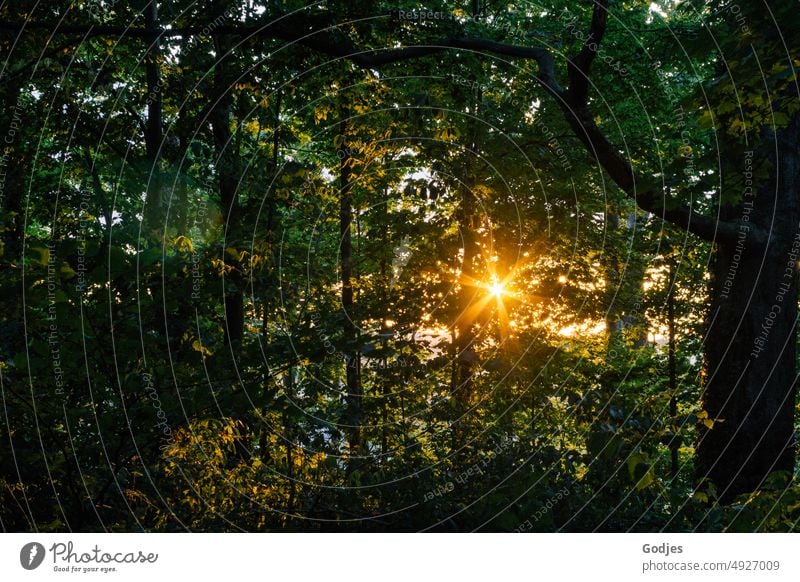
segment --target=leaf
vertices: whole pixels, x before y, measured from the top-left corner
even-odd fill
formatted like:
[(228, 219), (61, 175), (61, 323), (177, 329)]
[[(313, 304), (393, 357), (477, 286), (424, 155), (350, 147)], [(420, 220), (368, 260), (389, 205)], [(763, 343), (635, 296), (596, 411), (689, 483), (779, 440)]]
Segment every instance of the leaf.
[(655, 479), (653, 468), (647, 463), (643, 463), (638, 467), (638, 471), (644, 471), (644, 473), (637, 483), (635, 487), (637, 491), (641, 491), (649, 486), (654, 483)]
[(211, 356), (212, 352), (207, 348), (198, 340), (194, 340), (192, 343), (192, 347), (195, 351), (199, 352), (204, 356)]
[(629, 456), (627, 465), (629, 474), (631, 479), (635, 479), (637, 468), (640, 464), (645, 462), (648, 458), (648, 454), (641, 452), (635, 452)]
[(653, 468), (647, 461), (650, 456), (643, 452), (637, 452), (630, 455), (628, 462), (628, 469), (630, 477), (634, 481), (636, 490), (642, 490), (652, 484), (655, 480)]
[(193, 242), (186, 236), (180, 235), (173, 240), (173, 246), (180, 252), (194, 252)]
[(788, 126), (790, 120), (788, 115), (783, 112), (777, 111), (773, 113), (773, 124), (775, 128), (783, 128)]

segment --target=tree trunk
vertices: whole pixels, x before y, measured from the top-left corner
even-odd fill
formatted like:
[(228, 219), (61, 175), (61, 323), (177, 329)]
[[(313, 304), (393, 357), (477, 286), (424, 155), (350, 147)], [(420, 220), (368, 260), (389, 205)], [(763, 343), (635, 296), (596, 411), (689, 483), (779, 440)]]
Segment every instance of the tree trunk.
[(711, 300), (705, 358), (706, 385), (701, 404), (714, 426), (700, 425), (696, 464), (697, 480), (711, 479), (723, 503), (738, 495), (762, 487), (771, 471), (793, 471), (795, 455), (793, 416), (796, 391), (796, 328), (798, 289), (796, 262), (800, 253), (800, 230), (798, 226), (798, 189), (800, 185), (799, 116), (795, 115), (789, 127), (775, 132), (766, 131), (762, 152), (755, 151), (751, 160), (756, 169), (761, 160), (770, 160), (769, 180), (759, 188), (756, 196), (747, 196), (732, 212), (769, 233), (768, 240), (758, 246), (743, 225), (738, 241), (717, 245), (714, 250), (710, 287)]
[(159, 33), (159, 20), (157, 2), (152, 0), (145, 10), (146, 28), (153, 33), (149, 39), (151, 43), (145, 58), (145, 69), (147, 89), (146, 105), (147, 109), (147, 117), (144, 134), (148, 169), (150, 173), (147, 182), (147, 187), (144, 214), (145, 224), (152, 230), (158, 230), (164, 225), (158, 224), (163, 219), (162, 178), (159, 163), (159, 154), (162, 144), (162, 84), (160, 66), (161, 59)]
[(343, 314), (343, 348), (346, 374), (347, 428), (351, 455), (358, 455), (361, 448), (362, 392), (360, 380), (360, 356), (357, 346), (357, 329), (354, 319), (354, 293), (352, 284), (353, 274), (352, 239), (352, 195), (351, 160), (346, 138), (348, 130), (346, 121), (348, 113), (344, 112), (342, 116), (342, 134), (344, 138), (342, 145), (343, 156), (340, 167), (340, 263), (342, 283), (341, 295)]
[[(26, 123), (23, 109), (18, 105), (22, 87), (18, 76), (10, 80), (3, 80), (3, 110), (0, 114), (0, 131), (3, 141), (0, 145), (0, 208), (3, 212), (3, 220), (6, 229), (2, 233), (2, 241), (6, 255), (14, 261), (19, 257), (22, 246), (24, 223), (22, 203), (24, 188), (24, 179), (27, 165), (23, 151), (24, 139), (21, 134)], [(3, 43), (3, 49), (7, 43)]]
[(190, 234), (189, 221), (189, 186), (188, 181), (191, 168), (190, 158), (188, 152), (191, 145), (193, 131), (188, 118), (188, 108), (184, 107), (178, 112), (178, 119), (174, 129), (178, 139), (178, 153), (175, 165), (174, 191), (170, 198), (171, 217), (175, 225), (174, 231), (176, 235), (186, 236)]
[(668, 372), (670, 397), (669, 404), (669, 412), (674, 434), (669, 444), (670, 454), (670, 477), (673, 481), (677, 478), (679, 471), (679, 454), (680, 442), (677, 427), (674, 426), (677, 413), (678, 396), (677, 391), (676, 332), (675, 297), (676, 285), (675, 260), (670, 249), (668, 280), (667, 313), (668, 327)]
[[(288, 524), (291, 516), (295, 510), (297, 479), (294, 472), (294, 457), (295, 435), (294, 427), (286, 411), (283, 413), (283, 424), (285, 432), (286, 464), (287, 465), (286, 474), (289, 489), (288, 493), (287, 502), (286, 513), (284, 517), (284, 527)], [(285, 381), (285, 390), (289, 398), (294, 399), (296, 396), (294, 386), (294, 370), (291, 365), (286, 372)]]
[(238, 152), (234, 151), (230, 121), (233, 101), (226, 61), (229, 57), (230, 43), (220, 38), (215, 43), (218, 59), (215, 66), (215, 85), (220, 99), (210, 116), (214, 138), (217, 174), (224, 232), (223, 247), (223, 259), (226, 269), (224, 284), (225, 337), (228, 344), (232, 346), (242, 340), (244, 328), (243, 286), (244, 284), (238, 259), (227, 252), (228, 247), (237, 250), (236, 228), (239, 211), (238, 189), (239, 175)]
[[(463, 243), (463, 256), (461, 272), (459, 277), (460, 289), (458, 297), (458, 314), (454, 326), (454, 359), (451, 389), (456, 405), (456, 418), (458, 422), (471, 403), (473, 388), (473, 371), (477, 358), (474, 347), (475, 339), (474, 327), (476, 314), (475, 305), (480, 299), (479, 289), (475, 282), (486, 280), (486, 273), (477, 273), (475, 267), (475, 262), (481, 258), (481, 251), (478, 230), (480, 220), (477, 214), (475, 194), (474, 189), (477, 182), (473, 167), (474, 159), (479, 156), (480, 142), (480, 128), (473, 118), (469, 123), (470, 135), (469, 151), (465, 163), (465, 171), (466, 177), (462, 186), (461, 206), (459, 210), (459, 228)], [(472, 99), (471, 110), (477, 112), (482, 94), (478, 89)], [(459, 431), (453, 433), (458, 436)]]
[(459, 225), (463, 243), (463, 257), (460, 278), (460, 289), (458, 297), (458, 307), (459, 311), (454, 327), (455, 335), (453, 339), (455, 346), (453, 379), (451, 388), (453, 396), (458, 405), (458, 416), (460, 416), (470, 403), (472, 391), (472, 374), (475, 361), (473, 323), (473, 308), (477, 299), (477, 289), (474, 282), (483, 278), (475, 271), (474, 263), (479, 253), (476, 231), (475, 204), (472, 180), (463, 186)]

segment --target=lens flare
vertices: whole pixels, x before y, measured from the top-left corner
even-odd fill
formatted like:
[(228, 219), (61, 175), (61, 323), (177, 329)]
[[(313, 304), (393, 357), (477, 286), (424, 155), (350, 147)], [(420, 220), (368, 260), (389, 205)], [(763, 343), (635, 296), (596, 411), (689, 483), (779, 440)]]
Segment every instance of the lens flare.
[(488, 289), (491, 294), (498, 298), (502, 296), (506, 293), (505, 286), (500, 282), (496, 282), (489, 285)]

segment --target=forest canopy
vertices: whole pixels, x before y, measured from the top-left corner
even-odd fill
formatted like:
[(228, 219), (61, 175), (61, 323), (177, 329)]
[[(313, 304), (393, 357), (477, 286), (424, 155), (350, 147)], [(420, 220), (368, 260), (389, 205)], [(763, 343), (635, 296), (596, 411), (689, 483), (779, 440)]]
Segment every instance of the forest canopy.
[(767, 0), (576, 0), (440, 2), (196, 0), (0, 1), (0, 398), (0, 527), (14, 531), (794, 531), (800, 522), (796, 332), (800, 246), (800, 14), (795, 3)]

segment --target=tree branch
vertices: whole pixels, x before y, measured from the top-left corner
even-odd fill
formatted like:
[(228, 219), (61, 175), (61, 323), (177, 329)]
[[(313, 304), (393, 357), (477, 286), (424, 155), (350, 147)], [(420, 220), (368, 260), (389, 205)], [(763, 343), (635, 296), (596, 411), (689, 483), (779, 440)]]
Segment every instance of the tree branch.
[(590, 69), (598, 51), (606, 30), (608, 11), (608, 0), (596, 0), (588, 35), (578, 55), (568, 61), (567, 65), (569, 86), (565, 98), (569, 103), (582, 104), (586, 102), (588, 98)]
[(536, 60), (539, 66), (538, 81), (555, 94), (563, 91), (556, 82), (553, 57), (546, 49), (507, 44), (485, 39), (460, 37), (442, 39), (416, 46), (389, 50), (364, 49), (356, 46), (338, 29), (332, 15), (326, 13), (311, 16), (273, 17), (268, 21), (252, 25), (240, 25), (198, 26), (152, 30), (148, 28), (99, 25), (67, 25), (34, 21), (19, 23), (0, 21), (0, 29), (19, 33), (26, 29), (46, 30), (54, 34), (80, 34), (86, 38), (102, 36), (113, 36), (143, 39), (151, 42), (155, 38), (227, 35), (244, 39), (257, 37), (292, 42), (330, 56), (345, 58), (364, 68), (372, 68), (432, 55), (450, 49), (462, 49), (489, 52), (510, 57)]
[[(462, 37), (445, 39), (421, 45), (391, 50), (373, 50), (359, 52), (357, 48), (347, 43), (339, 43), (333, 46), (323, 42), (311, 47), (327, 54), (344, 57), (365, 68), (372, 68), (431, 55), (450, 49), (463, 49), (481, 52), (487, 52), (511, 57), (535, 60), (539, 68), (537, 80), (551, 92), (558, 95), (564, 91), (556, 82), (554, 60), (551, 53), (547, 49), (506, 44), (484, 39)], [(300, 43), (310, 47), (312, 45), (304, 38)]]
[[(731, 243), (735, 242), (740, 231), (740, 225), (735, 222), (727, 222), (696, 213), (686, 204), (669, 208), (663, 192), (650, 189), (638, 190), (634, 171), (629, 161), (606, 137), (596, 124), (594, 116), (588, 103), (591, 67), (599, 49), (599, 45), (606, 31), (609, 0), (595, 0), (592, 20), (587, 38), (577, 56), (568, 61), (568, 74), (569, 84), (567, 90), (556, 97), (567, 122), (588, 151), (622, 190), (638, 207), (696, 235), (704, 240)], [(766, 239), (766, 235), (749, 225), (748, 234), (756, 242)]]
[[(557, 82), (553, 56), (547, 49), (506, 44), (486, 39), (460, 37), (443, 39), (416, 46), (388, 50), (364, 49), (356, 46), (337, 28), (332, 14), (326, 13), (287, 18), (280, 17), (252, 25), (229, 25), (159, 29), (159, 37), (231, 35), (245, 39), (252, 37), (269, 38), (298, 44), (329, 56), (344, 58), (363, 68), (376, 68), (385, 65), (433, 55), (447, 50), (460, 49), (491, 53), (509, 57), (535, 60), (538, 65), (537, 81), (555, 97), (568, 123), (584, 146), (628, 197), (641, 208), (708, 241), (735, 242), (739, 229), (739, 223), (722, 221), (695, 213), (688, 204), (669, 209), (662, 193), (649, 190), (638, 193), (633, 169), (628, 160), (611, 144), (595, 122), (588, 100), (591, 68), (607, 28), (609, 0), (595, 0), (589, 32), (579, 53), (567, 62), (568, 86), (565, 91)], [(154, 31), (143, 28), (104, 26), (59, 25), (30, 21), (23, 23), (0, 22), (0, 29), (20, 32), (26, 28), (43, 29), (64, 34), (80, 34), (88, 36), (128, 36), (152, 41)], [(756, 241), (767, 236), (754, 230), (751, 224), (750, 234)]]

